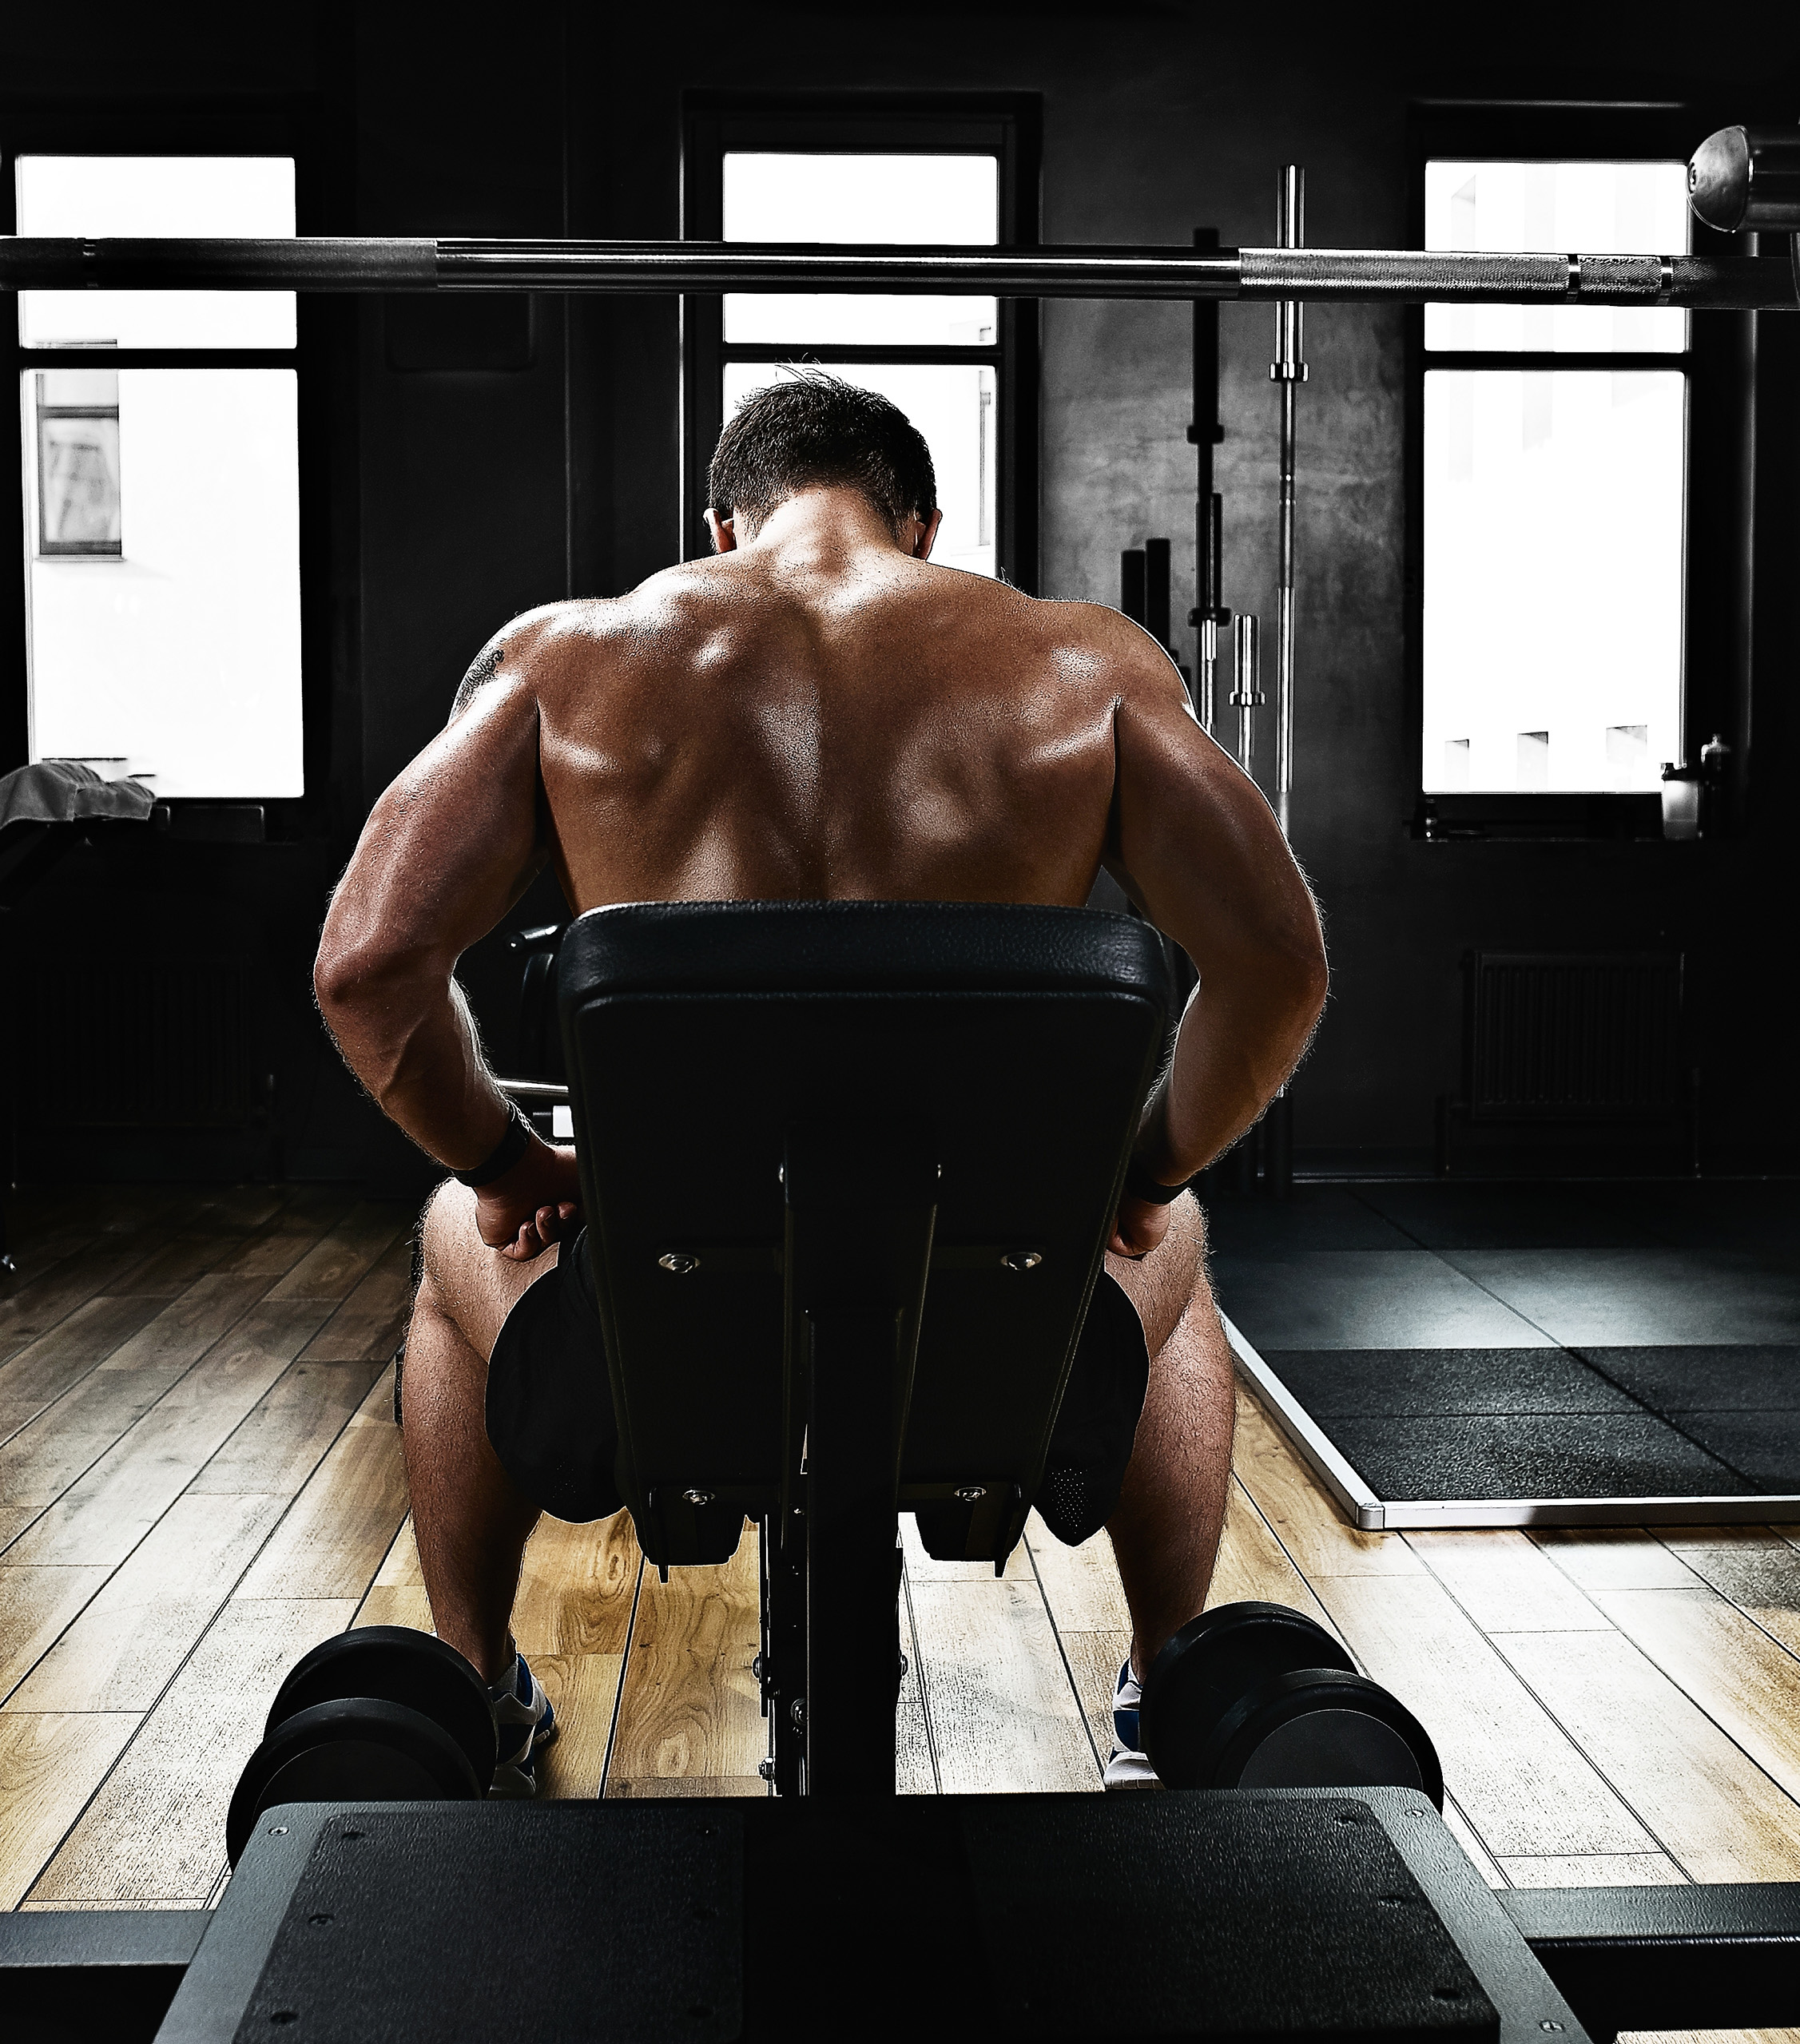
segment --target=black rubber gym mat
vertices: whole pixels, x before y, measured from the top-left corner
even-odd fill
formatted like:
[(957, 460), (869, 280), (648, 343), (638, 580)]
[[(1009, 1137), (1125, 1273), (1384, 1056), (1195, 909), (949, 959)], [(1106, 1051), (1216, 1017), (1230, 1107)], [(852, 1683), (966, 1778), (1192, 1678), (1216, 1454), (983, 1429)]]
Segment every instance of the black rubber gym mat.
[(1540, 1248), (1608, 1248), (1653, 1245), (1657, 1240), (1638, 1213), (1620, 1209), (1602, 1188), (1553, 1185), (1436, 1185), (1395, 1184), (1359, 1187), (1355, 1197), (1420, 1246), (1436, 1250), (1490, 1250)]
[(1599, 1498), (1741, 1496), (1755, 1486), (1655, 1415), (1633, 1412), (1599, 1415), (1568, 1413), (1401, 1417), (1345, 1416), (1329, 1422), (1329, 1438), (1381, 1498), (1392, 1502), (1452, 1499), (1496, 1501), (1536, 1498)]
[(1548, 1347), (1426, 1349), (1262, 1350), (1258, 1351), (1316, 1419), (1347, 1415), (1391, 1416), (1637, 1412), (1642, 1408), (1626, 1391), (1564, 1349)]
[[(1222, 1193), (1208, 1208), (1219, 1301), (1250, 1344), (1377, 1498), (1389, 1504), (1800, 1494), (1800, 1343), (1785, 1338), (1800, 1316), (1800, 1185), (1679, 1182), (1620, 1185), (1388, 1184), (1296, 1187), (1291, 1201)], [(1368, 1224), (1404, 1236), (1409, 1252), (1397, 1255)]]
[(1751, 1490), (1788, 1495), (1800, 1494), (1800, 1412), (1789, 1411), (1672, 1411), (1670, 1419), (1722, 1461), (1739, 1470)]
[(1563, 1349), (1262, 1351), (1258, 1352), (1374, 1492), (1384, 1500), (1671, 1497), (1800, 1493), (1800, 1347), (1725, 1346), (1592, 1349), (1579, 1356)]
[(1648, 1407), (1667, 1414), (1734, 1411), (1765, 1412), (1800, 1411), (1800, 1346), (1778, 1344), (1731, 1344), (1712, 1346), (1681, 1345), (1623, 1347), (1583, 1347), (1579, 1353), (1589, 1365)]
[(1701, 1181), (1610, 1186), (1603, 1189), (1608, 1209), (1631, 1221), (1656, 1241), (1691, 1250), (1719, 1249), (1750, 1254), (1764, 1261), (1790, 1269), (1800, 1265), (1800, 1182), (1768, 1181)]

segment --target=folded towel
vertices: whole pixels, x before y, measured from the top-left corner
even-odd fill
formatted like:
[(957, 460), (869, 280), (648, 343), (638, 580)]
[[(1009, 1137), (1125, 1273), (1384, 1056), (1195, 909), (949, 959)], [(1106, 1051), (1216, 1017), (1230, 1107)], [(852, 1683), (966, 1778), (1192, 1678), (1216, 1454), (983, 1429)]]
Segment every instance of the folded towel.
[(0, 777), (0, 831), (17, 822), (73, 822), (92, 818), (142, 820), (149, 818), (154, 799), (149, 790), (134, 780), (105, 780), (91, 768), (74, 760), (48, 760), (22, 767)]

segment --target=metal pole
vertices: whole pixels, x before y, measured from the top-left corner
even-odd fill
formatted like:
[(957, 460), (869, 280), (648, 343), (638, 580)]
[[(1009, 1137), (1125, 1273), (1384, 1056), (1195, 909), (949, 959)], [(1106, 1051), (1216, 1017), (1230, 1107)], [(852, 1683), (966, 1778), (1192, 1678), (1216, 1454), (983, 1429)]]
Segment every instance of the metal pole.
[[(1279, 388), (1281, 406), (1278, 517), (1279, 552), (1277, 593), (1277, 721), (1276, 808), (1283, 833), (1289, 832), (1293, 742), (1296, 473), (1297, 388), (1309, 374), (1304, 358), (1304, 303), (1289, 299), (1277, 305), (1276, 357), (1270, 373)], [(1304, 243), (1305, 173), (1290, 164), (1281, 172), (1277, 196), (1277, 239), (1284, 248), (1299, 248)]]
[(643, 293), (755, 290), (1146, 300), (1242, 299), (1668, 305), (1738, 310), (1796, 308), (1796, 284), (1786, 257), (1720, 258), (1682, 256), (1254, 248), (1067, 247), (1032, 250), (626, 241), (365, 238), (91, 240), (0, 236), (0, 288), (185, 288), (363, 292), (481, 290)]
[[(1283, 835), (1290, 835), (1295, 681), (1295, 571), (1297, 393), (1309, 371), (1304, 357), (1304, 302), (1283, 300), (1277, 308), (1276, 356), (1270, 372), (1280, 393), (1277, 680), (1276, 809)], [(1263, 1140), (1265, 1185), (1275, 1197), (1289, 1197), (1292, 1185), (1292, 1101), (1284, 1084), (1266, 1112)], [(1277, 241), (1285, 248), (1298, 250), (1305, 242), (1305, 173), (1290, 164), (1281, 173), (1277, 190)]]
[(1254, 776), (1254, 712), (1266, 701), (1259, 688), (1259, 621), (1257, 614), (1239, 612), (1234, 619), (1234, 688), (1230, 701), (1239, 711), (1238, 758), (1243, 772)]
[[(1201, 726), (1210, 736), (1214, 733), (1218, 708), (1217, 683), (1220, 625), (1230, 622), (1230, 613), (1222, 603), (1222, 502), (1214, 487), (1214, 450), (1224, 437), (1219, 419), (1219, 316), (1218, 301), (1195, 299), (1193, 308), (1193, 412), (1186, 437), (1197, 450), (1196, 544), (1196, 602), (1188, 620), (1196, 629), (1195, 708)], [(1193, 240), (1197, 250), (1215, 251), (1219, 243), (1216, 228), (1195, 228)]]
[(1210, 736), (1214, 734), (1217, 712), (1217, 677), (1220, 624), (1230, 615), (1218, 604), (1222, 554), (1222, 498), (1214, 491), (1198, 500), (1198, 537), (1202, 599), (1194, 613), (1197, 630), (1198, 720)]

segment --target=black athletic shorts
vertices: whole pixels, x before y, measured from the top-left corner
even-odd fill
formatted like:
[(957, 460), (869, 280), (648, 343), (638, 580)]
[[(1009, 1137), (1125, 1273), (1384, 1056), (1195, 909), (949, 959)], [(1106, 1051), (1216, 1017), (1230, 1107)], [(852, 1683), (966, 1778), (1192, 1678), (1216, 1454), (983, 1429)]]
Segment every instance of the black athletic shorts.
[[(622, 1507), (614, 1467), (618, 1437), (584, 1230), (562, 1248), (556, 1267), (529, 1286), (513, 1308), (499, 1334), (490, 1363), (487, 1398), (487, 1431), (503, 1467), (525, 1495), (558, 1518), (580, 1523), (610, 1516)], [(1103, 1271), (1096, 1285), (1051, 1441), (1036, 1507), (1054, 1534), (1071, 1546), (1099, 1531), (1116, 1505), (1147, 1387), (1148, 1358), (1141, 1321), (1123, 1290)]]

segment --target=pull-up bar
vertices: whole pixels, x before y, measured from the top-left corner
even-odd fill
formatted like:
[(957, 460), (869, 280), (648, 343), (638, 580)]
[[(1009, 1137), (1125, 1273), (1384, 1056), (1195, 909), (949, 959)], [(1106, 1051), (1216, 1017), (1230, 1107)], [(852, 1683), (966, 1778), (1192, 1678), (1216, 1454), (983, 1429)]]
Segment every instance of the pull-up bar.
[(513, 291), (619, 293), (776, 291), (1115, 299), (1475, 302), (1684, 307), (1713, 310), (1794, 310), (1797, 304), (1795, 276), (1786, 257), (1718, 258), (1681, 255), (1466, 252), (1274, 248), (1211, 250), (1157, 247), (938, 248), (453, 238), (97, 239), (0, 237), (0, 289), (184, 289), (340, 292)]

